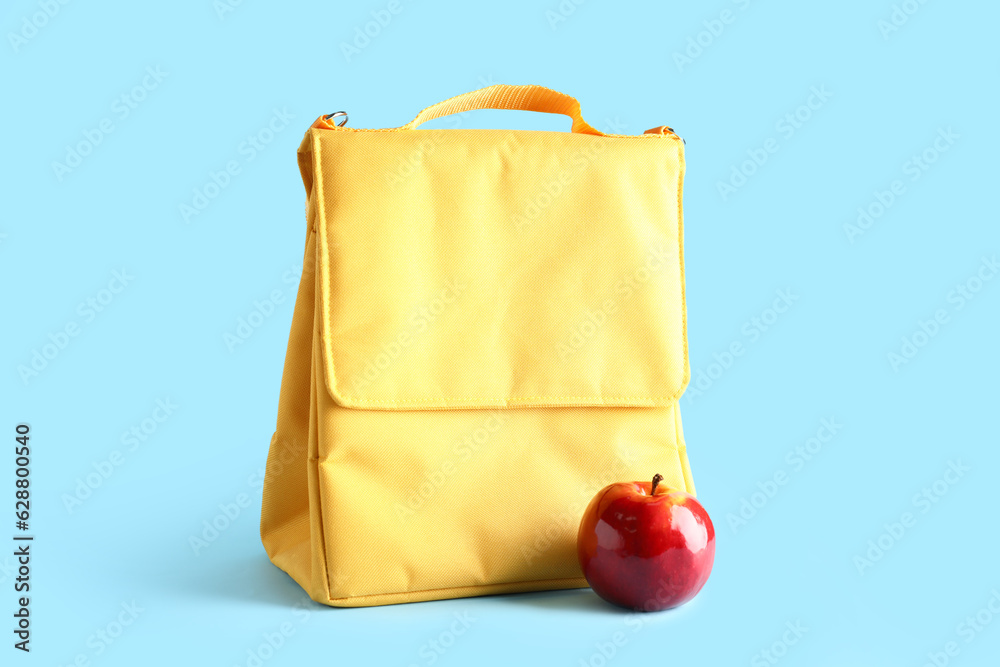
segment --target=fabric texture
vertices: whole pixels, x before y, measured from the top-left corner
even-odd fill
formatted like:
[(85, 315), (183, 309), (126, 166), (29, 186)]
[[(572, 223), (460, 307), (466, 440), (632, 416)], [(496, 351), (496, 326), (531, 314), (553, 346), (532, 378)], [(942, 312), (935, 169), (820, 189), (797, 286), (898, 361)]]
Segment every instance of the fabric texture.
[[(304, 265), (288, 343), (275, 433), (268, 454), (261, 521), (262, 541), (271, 560), (295, 579), (316, 601), (337, 606), (365, 606), (478, 595), (587, 586), (576, 559), (575, 539), (581, 513), (595, 493), (611, 482), (664, 476), (663, 483), (694, 494), (677, 403), (689, 380), (684, 293), (682, 214), (683, 142), (667, 127), (636, 136), (605, 135), (584, 122), (575, 99), (539, 86), (493, 86), (431, 106), (402, 128), (369, 131), (336, 126), (321, 117), (307, 132), (297, 154), (307, 196), (307, 229)], [(571, 133), (417, 128), (428, 119), (476, 108), (520, 109), (565, 114), (573, 120)]]

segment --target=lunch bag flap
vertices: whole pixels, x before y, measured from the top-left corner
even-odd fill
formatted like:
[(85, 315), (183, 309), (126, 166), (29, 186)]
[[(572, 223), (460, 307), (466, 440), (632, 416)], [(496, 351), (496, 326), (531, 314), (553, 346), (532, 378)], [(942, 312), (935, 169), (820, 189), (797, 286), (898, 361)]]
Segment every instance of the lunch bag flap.
[(310, 216), (317, 239), (318, 329), (327, 390), (338, 404), (351, 408), (391, 410), (536, 406), (667, 406), (677, 400), (689, 380), (683, 280), (681, 189), (684, 166), (682, 141), (671, 133), (619, 137), (604, 134), (450, 129), (350, 130), (319, 122), (307, 134), (300, 150), (300, 164), (310, 199)]

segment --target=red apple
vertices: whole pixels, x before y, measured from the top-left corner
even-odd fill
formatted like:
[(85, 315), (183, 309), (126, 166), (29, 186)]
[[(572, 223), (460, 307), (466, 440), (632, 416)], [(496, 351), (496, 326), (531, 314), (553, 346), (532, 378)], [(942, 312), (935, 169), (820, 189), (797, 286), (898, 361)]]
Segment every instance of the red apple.
[(707, 581), (713, 565), (715, 550), (715, 530), (707, 512), (691, 494), (658, 484), (663, 478), (657, 473), (651, 482), (624, 482), (611, 484), (600, 491), (588, 505), (580, 524), (577, 547), (580, 564), (586, 580), (600, 597), (616, 605), (642, 611), (656, 611), (678, 606), (692, 599)]

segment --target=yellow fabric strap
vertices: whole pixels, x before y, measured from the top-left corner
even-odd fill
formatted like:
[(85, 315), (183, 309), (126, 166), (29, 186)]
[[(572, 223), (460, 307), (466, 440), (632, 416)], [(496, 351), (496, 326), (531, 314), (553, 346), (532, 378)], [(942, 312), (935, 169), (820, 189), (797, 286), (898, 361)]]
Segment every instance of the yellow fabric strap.
[(520, 110), (560, 114), (568, 116), (573, 120), (571, 131), (577, 133), (606, 136), (585, 122), (582, 116), (579, 102), (573, 97), (545, 87), (534, 85), (494, 85), (485, 88), (456, 96), (426, 108), (417, 115), (414, 120), (398, 129), (415, 129), (424, 122), (448, 115), (477, 109)]

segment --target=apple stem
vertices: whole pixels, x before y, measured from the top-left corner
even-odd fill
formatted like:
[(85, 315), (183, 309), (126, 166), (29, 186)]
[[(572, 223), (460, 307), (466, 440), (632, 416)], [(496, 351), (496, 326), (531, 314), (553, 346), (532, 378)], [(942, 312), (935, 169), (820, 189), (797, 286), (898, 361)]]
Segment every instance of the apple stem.
[(650, 495), (654, 495), (657, 487), (659, 483), (663, 480), (663, 475), (656, 473), (652, 480)]

